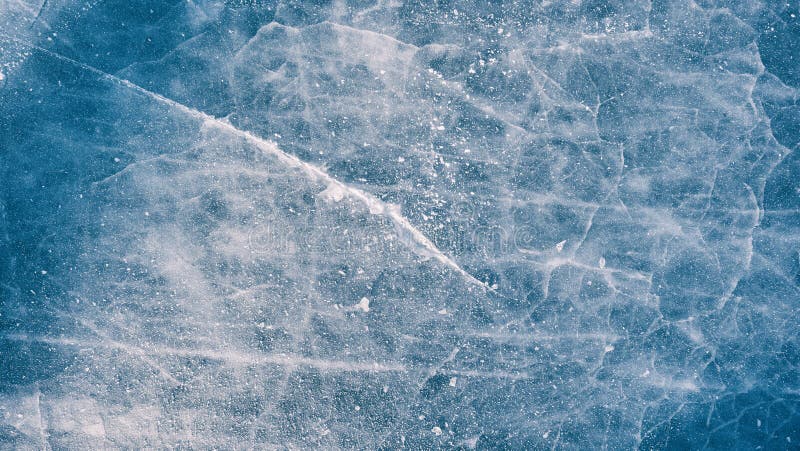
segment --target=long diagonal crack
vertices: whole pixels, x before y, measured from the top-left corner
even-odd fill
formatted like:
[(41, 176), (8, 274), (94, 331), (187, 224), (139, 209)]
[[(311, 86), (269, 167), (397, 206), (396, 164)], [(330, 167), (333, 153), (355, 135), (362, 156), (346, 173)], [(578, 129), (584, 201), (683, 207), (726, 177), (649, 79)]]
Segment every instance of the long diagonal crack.
[(274, 157), (286, 166), (300, 170), (310, 179), (327, 185), (326, 194), (336, 199), (347, 197), (367, 206), (371, 214), (385, 217), (391, 221), (402, 243), (419, 256), (426, 259), (433, 258), (458, 273), (470, 283), (483, 289), (498, 294), (494, 289), (477, 279), (440, 250), (419, 230), (411, 224), (409, 220), (401, 214), (399, 206), (387, 203), (369, 193), (341, 182), (328, 174), (323, 170), (280, 149), (277, 144), (235, 127), (230, 123), (146, 89), (128, 80), (121, 78), (97, 68), (16, 38), (0, 34), (4, 37), (39, 51), (52, 57), (96, 74), (103, 78), (117, 83), (192, 117), (202, 120), (205, 126), (214, 127), (243, 138), (254, 145), (260, 150)]

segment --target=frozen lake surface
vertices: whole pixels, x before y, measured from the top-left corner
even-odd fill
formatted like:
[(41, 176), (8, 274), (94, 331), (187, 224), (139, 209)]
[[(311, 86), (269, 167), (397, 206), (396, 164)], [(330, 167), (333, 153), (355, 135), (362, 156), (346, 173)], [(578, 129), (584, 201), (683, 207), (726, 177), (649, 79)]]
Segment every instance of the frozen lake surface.
[(797, 1), (739, 0), (372, 1), (164, 0), (0, 0), (0, 449), (722, 449), (798, 449), (800, 442), (800, 15)]

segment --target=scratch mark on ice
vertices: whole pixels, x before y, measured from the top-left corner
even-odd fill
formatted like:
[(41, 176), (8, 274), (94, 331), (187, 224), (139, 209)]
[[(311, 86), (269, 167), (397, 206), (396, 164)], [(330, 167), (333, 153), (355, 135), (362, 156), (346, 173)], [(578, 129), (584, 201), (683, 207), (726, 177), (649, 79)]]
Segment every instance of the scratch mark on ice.
[(263, 152), (272, 156), (288, 167), (300, 170), (310, 179), (324, 184), (328, 187), (324, 192), (334, 193), (334, 199), (340, 196), (349, 198), (365, 205), (373, 215), (383, 216), (391, 221), (401, 241), (415, 253), (425, 259), (431, 258), (450, 268), (472, 284), (485, 290), (498, 294), (494, 289), (477, 279), (440, 250), (419, 230), (415, 227), (402, 214), (399, 206), (387, 203), (369, 193), (341, 182), (328, 174), (322, 169), (304, 161), (299, 158), (280, 149), (275, 142), (264, 139), (244, 130), (237, 128), (229, 122), (215, 117), (146, 89), (132, 82), (70, 58), (12, 37), (6, 36), (8, 38), (37, 50), (52, 57), (96, 74), (105, 79), (115, 82), (168, 106), (189, 116), (201, 120), (205, 126), (216, 128), (245, 139)]

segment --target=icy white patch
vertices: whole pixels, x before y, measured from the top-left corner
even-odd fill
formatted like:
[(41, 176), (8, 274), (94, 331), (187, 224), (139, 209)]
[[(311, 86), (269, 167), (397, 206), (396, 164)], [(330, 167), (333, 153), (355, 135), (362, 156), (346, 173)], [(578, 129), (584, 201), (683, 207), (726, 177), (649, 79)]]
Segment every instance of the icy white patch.
[(367, 297), (363, 297), (360, 301), (355, 307), (361, 310), (366, 313), (370, 311), (370, 301)]
[(337, 202), (341, 201), (345, 197), (345, 192), (339, 184), (330, 183), (326, 189), (319, 194), (320, 198), (327, 200), (331, 200)]

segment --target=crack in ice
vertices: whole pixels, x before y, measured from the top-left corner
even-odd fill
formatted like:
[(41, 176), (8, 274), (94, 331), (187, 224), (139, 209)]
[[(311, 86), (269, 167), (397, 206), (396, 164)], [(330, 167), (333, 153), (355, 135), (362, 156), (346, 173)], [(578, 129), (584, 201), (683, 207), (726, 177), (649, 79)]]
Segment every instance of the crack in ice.
[(385, 217), (391, 221), (403, 243), (418, 255), (426, 259), (432, 258), (458, 273), (472, 284), (498, 294), (495, 290), (477, 279), (440, 250), (419, 230), (410, 223), (408, 219), (401, 214), (399, 206), (386, 203), (369, 193), (346, 184), (332, 177), (322, 169), (302, 160), (296, 156), (283, 151), (273, 142), (259, 137), (247, 131), (237, 128), (229, 122), (183, 104), (146, 89), (132, 82), (81, 62), (15, 38), (1, 35), (60, 60), (76, 66), (122, 85), (194, 118), (201, 120), (205, 126), (214, 127), (243, 138), (253, 144), (260, 150), (274, 157), (286, 166), (300, 170), (313, 180), (323, 183), (338, 192), (367, 206), (371, 214)]

